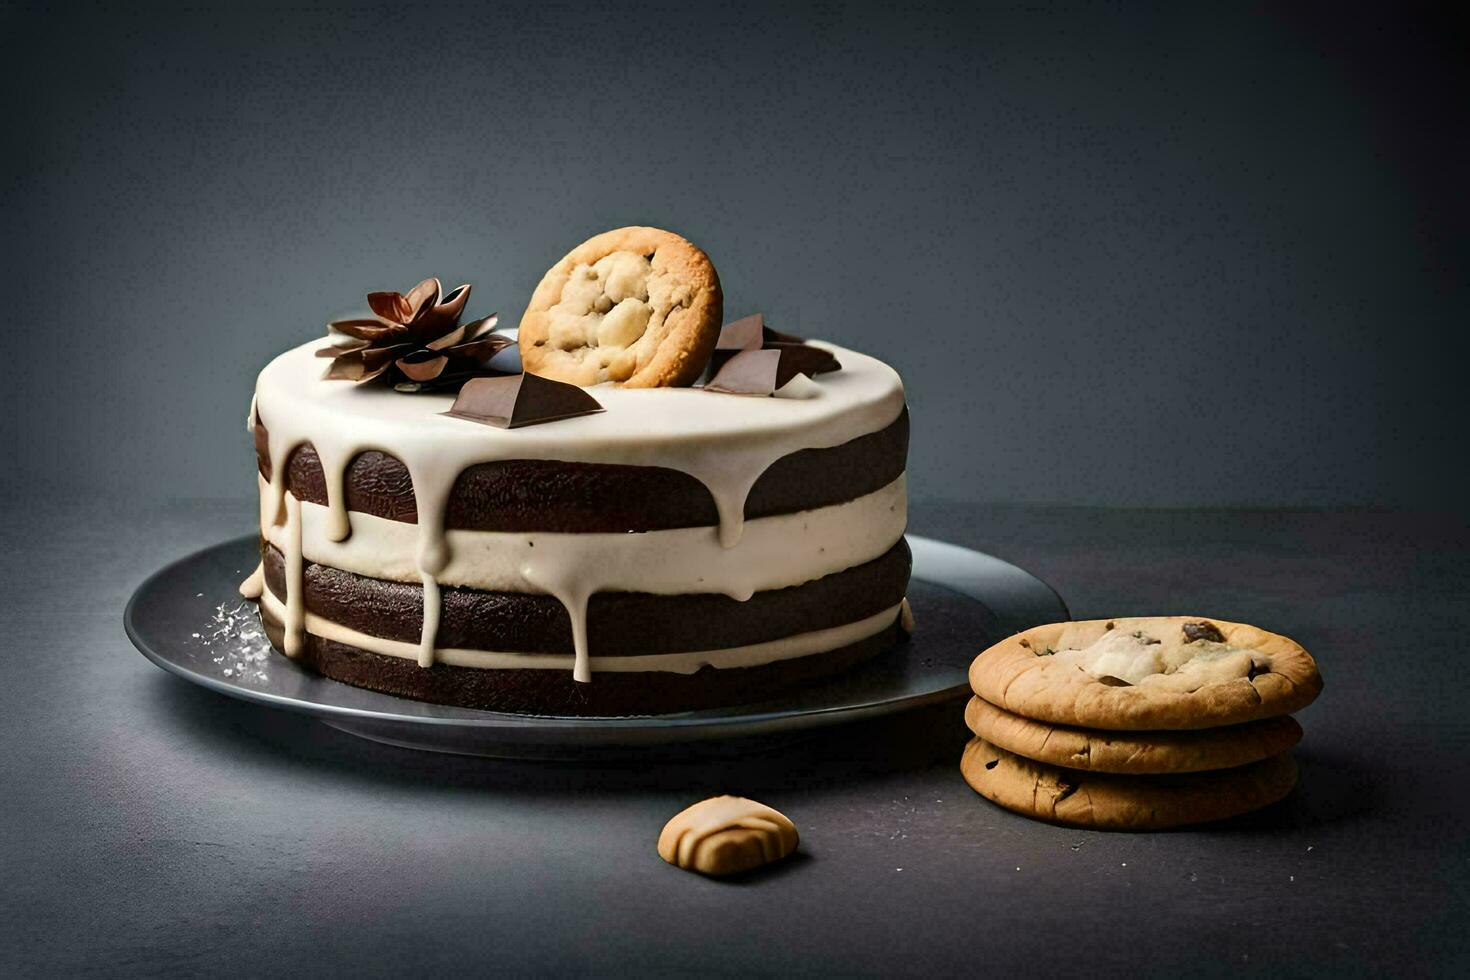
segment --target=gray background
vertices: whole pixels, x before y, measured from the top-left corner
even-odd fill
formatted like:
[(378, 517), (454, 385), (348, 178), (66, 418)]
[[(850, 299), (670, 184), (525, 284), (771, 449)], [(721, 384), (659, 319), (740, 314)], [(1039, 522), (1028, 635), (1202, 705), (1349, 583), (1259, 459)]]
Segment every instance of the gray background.
[(635, 221), (673, 227), (707, 248), (722, 274), (731, 315), (762, 309), (780, 326), (881, 354), (906, 375), (915, 420), (911, 484), (916, 498), (1108, 504), (1454, 504), (1441, 461), (1465, 359), (1467, 138), (1462, 24), (1443, 14), (1334, 6), (1254, 9), (1240, 5), (939, 7), (454, 6), (323, 7), (0, 8), (0, 70), (9, 147), (0, 157), (0, 259), (7, 274), (6, 493), (246, 497), (254, 484), (242, 424), (255, 370), (376, 288), (404, 288), (425, 274), (476, 285), (470, 312), (502, 311), (513, 324), (543, 269), (587, 234)]
[[(1467, 305), (1465, 26), (1406, 8), (1089, 5), (965, 8), (448, 7), (51, 9), (0, 3), (0, 267), (6, 274), (2, 490), (50, 497), (0, 511), (0, 975), (361, 975), (414, 973), (844, 975), (1465, 975), (1470, 724), (1455, 670), (1385, 668), (1384, 653), (1411, 644), (1429, 665), (1463, 662), (1470, 534), (1461, 518), (1339, 506), (1463, 507), (1450, 415), (1462, 400)], [(1070, 831), (1028, 821), (976, 800), (955, 766), (965, 735), (956, 707), (837, 731), (793, 750), (633, 766), (530, 766), (399, 751), (191, 688), (135, 656), (119, 628), (122, 605), (143, 576), (187, 552), (251, 530), (253, 473), (242, 424), (254, 370), (372, 290), (431, 274), (475, 283), (473, 311), (517, 313), (542, 270), (585, 234), (636, 220), (683, 230), (714, 255), (736, 313), (761, 307), (783, 326), (882, 353), (908, 378), (914, 417), (912, 529), (1014, 560), (1056, 586), (1078, 618), (1184, 611), (1261, 624), (1299, 639), (1321, 662), (1327, 693), (1303, 713), (1302, 786), (1282, 805), (1228, 826), (1146, 836)], [(658, 826), (691, 799), (728, 789), (786, 808), (802, 828), (800, 858), (727, 887), (668, 869), (651, 848)], [(1247, 504), (1269, 509), (1118, 509), (1118, 505)]]

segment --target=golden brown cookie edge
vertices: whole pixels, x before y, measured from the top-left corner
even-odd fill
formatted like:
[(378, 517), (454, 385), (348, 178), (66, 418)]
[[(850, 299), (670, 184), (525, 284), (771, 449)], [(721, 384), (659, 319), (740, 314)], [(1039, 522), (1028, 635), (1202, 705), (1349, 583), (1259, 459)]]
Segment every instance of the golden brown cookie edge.
[(960, 764), (961, 775), (979, 795), (1019, 815), (1049, 823), (1085, 829), (1124, 831), (1154, 831), (1231, 819), (1263, 808), (1284, 799), (1296, 785), (1299, 771), (1290, 751), (1235, 769), (1168, 775), (1136, 776), (1095, 773), (1047, 765), (1018, 756), (977, 737), (966, 745)]
[(1094, 772), (1127, 775), (1144, 775), (1212, 771), (1238, 767), (1284, 752), (1299, 743), (1303, 733), (1300, 725), (1288, 715), (1233, 726), (1183, 731), (1148, 731), (1090, 730), (1032, 720), (1009, 712), (976, 695), (966, 704), (965, 719), (971, 733), (1020, 756), (1051, 765)]

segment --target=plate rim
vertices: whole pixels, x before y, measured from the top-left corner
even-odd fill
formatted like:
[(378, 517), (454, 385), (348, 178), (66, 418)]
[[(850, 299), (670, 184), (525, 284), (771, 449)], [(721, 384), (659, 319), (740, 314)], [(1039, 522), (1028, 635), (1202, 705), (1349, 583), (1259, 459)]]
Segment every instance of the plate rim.
[[(187, 667), (153, 649), (137, 623), (136, 611), (141, 600), (178, 566), (197, 560), (211, 552), (252, 540), (255, 536), (247, 533), (198, 548), (155, 569), (132, 592), (123, 610), (123, 627), (128, 639), (143, 657), (170, 674), (211, 691), (254, 704), (311, 716), (349, 731), (354, 724), (415, 728), (421, 726), (442, 730), (472, 728), (479, 734), (496, 731), (512, 738), (536, 733), (553, 740), (575, 733), (609, 736), (622, 732), (681, 729), (704, 733), (703, 739), (776, 732), (879, 717), (949, 700), (969, 691), (964, 682), (930, 692), (861, 703), (814, 708), (792, 714), (790, 710), (716, 716), (687, 712), (658, 715), (585, 717), (544, 715), (523, 715), (441, 705), (435, 707), (466, 715), (414, 716), (306, 700), (231, 684)], [(1034, 573), (985, 552), (922, 535), (905, 534), (911, 548), (1006, 568), (1030, 589), (1042, 588), (1063, 617), (1069, 616), (1068, 606), (1054, 587)], [(984, 598), (956, 583), (914, 576), (984, 603)]]

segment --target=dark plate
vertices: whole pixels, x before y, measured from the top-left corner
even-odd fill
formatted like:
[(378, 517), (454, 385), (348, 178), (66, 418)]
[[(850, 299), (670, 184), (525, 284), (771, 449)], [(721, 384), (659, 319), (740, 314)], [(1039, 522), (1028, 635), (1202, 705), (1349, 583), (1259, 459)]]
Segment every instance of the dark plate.
[(914, 562), (910, 601), (918, 628), (908, 643), (845, 674), (764, 703), (656, 716), (597, 718), (515, 715), (417, 702), (346, 685), (309, 672), (267, 648), (251, 606), (240, 607), (237, 586), (258, 560), (254, 535), (217, 544), (166, 566), (138, 586), (124, 613), (127, 636), (148, 659), (173, 674), (218, 692), (267, 706), (312, 714), (331, 726), (367, 738), (418, 749), (503, 757), (580, 758), (606, 750), (627, 751), (724, 739), (777, 736), (879, 716), (968, 695), (966, 671), (975, 654), (994, 641), (1028, 626), (1069, 619), (1066, 607), (1054, 591), (1034, 576), (991, 555), (910, 534)]

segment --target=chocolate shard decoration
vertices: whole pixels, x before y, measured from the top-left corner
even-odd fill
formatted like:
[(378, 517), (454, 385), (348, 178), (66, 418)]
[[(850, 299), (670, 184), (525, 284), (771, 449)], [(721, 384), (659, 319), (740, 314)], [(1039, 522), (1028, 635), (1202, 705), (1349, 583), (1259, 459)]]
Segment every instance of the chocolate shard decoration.
[(805, 344), (807, 339), (791, 334), (780, 332), (768, 327), (763, 327), (763, 341), (766, 346), (785, 344)]
[[(734, 321), (723, 326), (710, 360), (709, 369), (711, 376), (717, 376), (732, 358), (743, 352), (765, 349), (781, 349), (793, 347), (809, 347), (803, 338), (777, 331), (764, 325), (763, 314), (757, 313)], [(812, 374), (840, 370), (840, 364), (828, 354), (823, 366), (802, 373)]]
[(750, 350), (733, 354), (705, 386), (704, 391), (734, 394), (765, 396), (772, 395), (779, 386), (777, 382), (780, 371), (781, 351)]
[(837, 369), (837, 361), (830, 353), (819, 348), (799, 344), (756, 350), (741, 351), (730, 358), (710, 382), (705, 385), (705, 390), (730, 394), (769, 396), (782, 388), (799, 374), (810, 377), (814, 374)]
[(757, 313), (723, 325), (714, 350), (725, 353), (726, 359), (742, 351), (759, 349), (763, 345), (764, 335), (763, 314)]
[(723, 326), (710, 358), (709, 371), (711, 376), (717, 374), (733, 356), (741, 352), (760, 349), (764, 346), (767, 330), (764, 326), (763, 314), (757, 313), (734, 321)]
[(839, 371), (841, 367), (835, 356), (825, 349), (805, 344), (779, 344), (767, 348), (781, 351), (784, 364), (792, 364), (792, 370), (814, 378), (817, 374)]
[(717, 341), (716, 349), (736, 352), (745, 350), (756, 349), (768, 344), (797, 344), (806, 343), (805, 338), (777, 331), (764, 325), (763, 313), (756, 313), (724, 325)]
[(593, 397), (580, 387), (531, 374), (523, 373), (517, 375), (473, 378), (464, 384), (450, 410), (441, 414), (464, 420), (504, 428), (514, 428), (598, 413), (605, 410)]

